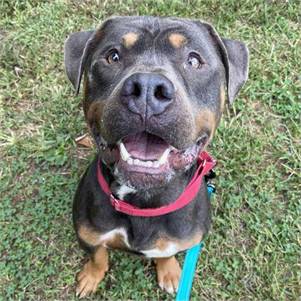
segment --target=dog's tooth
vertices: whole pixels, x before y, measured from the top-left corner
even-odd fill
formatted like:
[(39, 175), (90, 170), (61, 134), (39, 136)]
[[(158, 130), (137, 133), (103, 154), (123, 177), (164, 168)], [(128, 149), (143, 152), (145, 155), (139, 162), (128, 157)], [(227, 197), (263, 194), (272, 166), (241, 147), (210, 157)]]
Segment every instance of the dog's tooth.
[(163, 164), (166, 163), (168, 156), (170, 152), (170, 148), (167, 149), (163, 152), (165, 153), (163, 153), (158, 161), (161, 166)]
[(121, 158), (125, 161), (127, 161), (130, 157), (130, 155), (126, 149), (126, 148), (122, 142), (120, 142), (120, 146), (119, 144)]
[(153, 167), (153, 162), (151, 161), (146, 161), (145, 164), (146, 167)]
[(147, 167), (147, 162), (149, 161), (140, 161), (140, 165), (144, 167)]
[(158, 168), (160, 165), (159, 161), (154, 161), (152, 165), (154, 166), (152, 167)]
[(134, 159), (133, 161), (134, 165), (141, 165), (142, 162), (138, 159)]
[(161, 165), (163, 165), (158, 161), (147, 161), (136, 159), (134, 159), (130, 157), (127, 159), (127, 163), (130, 165), (134, 165), (146, 167), (153, 168), (157, 168)]

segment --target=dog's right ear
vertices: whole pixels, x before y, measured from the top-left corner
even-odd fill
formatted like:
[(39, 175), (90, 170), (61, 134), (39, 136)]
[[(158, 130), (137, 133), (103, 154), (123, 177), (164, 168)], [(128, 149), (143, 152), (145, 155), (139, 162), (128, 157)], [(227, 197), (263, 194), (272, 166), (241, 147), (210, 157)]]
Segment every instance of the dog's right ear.
[(226, 74), (226, 79), (228, 99), (229, 103), (232, 104), (239, 91), (247, 80), (248, 76), (249, 56), (249, 52), (247, 46), (243, 43), (239, 41), (221, 38), (215, 29), (212, 25), (206, 22), (200, 21), (196, 21), (198, 25), (205, 26), (212, 38), (218, 48), (220, 54), (225, 68)]
[(79, 32), (73, 33), (65, 40), (64, 51), (64, 57), (65, 69), (68, 77), (71, 82), (76, 90), (76, 95), (79, 92), (82, 75), (84, 71), (86, 63), (91, 52), (91, 47), (95, 38), (95, 31), (83, 31)]

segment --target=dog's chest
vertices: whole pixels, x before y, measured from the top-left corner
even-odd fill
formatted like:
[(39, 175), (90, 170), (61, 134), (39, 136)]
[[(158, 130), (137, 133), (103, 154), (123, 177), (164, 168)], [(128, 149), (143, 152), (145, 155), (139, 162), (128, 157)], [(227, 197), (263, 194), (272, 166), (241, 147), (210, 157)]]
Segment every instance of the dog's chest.
[(145, 256), (151, 258), (169, 257), (174, 255), (179, 252), (189, 248), (196, 244), (200, 242), (202, 236), (201, 232), (199, 232), (189, 238), (184, 240), (174, 239), (167, 237), (167, 235), (161, 235), (163, 236), (157, 235), (150, 240), (146, 245), (139, 247), (135, 244), (129, 238), (128, 231), (124, 228), (118, 228), (99, 235), (99, 244), (109, 248), (119, 248), (141, 253)]
[[(109, 231), (93, 230), (88, 226), (80, 225), (78, 233), (80, 238), (89, 244), (95, 246), (101, 245), (105, 247), (115, 249), (115, 248), (127, 250), (140, 253), (147, 257), (152, 258), (169, 257), (174, 255), (179, 252), (189, 248), (200, 241), (202, 237), (202, 233), (198, 224), (194, 222), (193, 218), (181, 215), (173, 215), (175, 214), (156, 218), (143, 218), (131, 217), (123, 218), (107, 215), (103, 215), (103, 219), (108, 223), (114, 223), (120, 225)], [(116, 192), (117, 196), (121, 199), (133, 191), (124, 185), (119, 187)], [(190, 226), (185, 228), (179, 220), (183, 221), (185, 219), (189, 219), (189, 223), (195, 227)]]
[(144, 254), (146, 257), (153, 258), (169, 257), (174, 255), (180, 251), (181, 251), (180, 245), (175, 242), (166, 240), (165, 241), (160, 247), (160, 243), (157, 242), (154, 246), (153, 248), (139, 251)]
[[(130, 219), (124, 220), (116, 219), (115, 222), (120, 225), (108, 231), (102, 231), (100, 228), (96, 229), (87, 224), (80, 224), (77, 231), (79, 238), (87, 244), (96, 247), (101, 245), (107, 248), (118, 249), (122, 249), (139, 253), (151, 258), (169, 257), (179, 252), (187, 249), (200, 242), (203, 234), (199, 227), (196, 223), (192, 223), (195, 227), (189, 227), (190, 230), (184, 232), (185, 227), (181, 224), (179, 224), (178, 219), (172, 218), (171, 220), (166, 217), (163, 217), (155, 221), (152, 219)], [(110, 216), (103, 216), (104, 220)], [(111, 215), (111, 224), (114, 219)]]

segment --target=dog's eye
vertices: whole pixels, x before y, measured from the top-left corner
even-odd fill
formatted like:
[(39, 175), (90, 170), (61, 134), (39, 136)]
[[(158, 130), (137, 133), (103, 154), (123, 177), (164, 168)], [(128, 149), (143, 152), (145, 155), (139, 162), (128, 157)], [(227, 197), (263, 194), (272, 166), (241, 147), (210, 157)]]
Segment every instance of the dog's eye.
[(196, 69), (202, 68), (201, 67), (203, 63), (199, 55), (195, 53), (190, 53), (188, 57), (188, 60), (187, 61), (189, 65)]
[(116, 50), (112, 50), (109, 54), (107, 58), (108, 63), (111, 64), (116, 63), (120, 61), (120, 57), (118, 51)]

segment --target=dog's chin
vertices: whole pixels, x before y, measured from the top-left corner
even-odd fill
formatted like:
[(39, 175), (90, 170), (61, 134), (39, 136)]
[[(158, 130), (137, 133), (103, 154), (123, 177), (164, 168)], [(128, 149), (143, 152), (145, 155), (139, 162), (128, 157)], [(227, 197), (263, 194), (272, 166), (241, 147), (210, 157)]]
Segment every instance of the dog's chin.
[(156, 187), (157, 188), (166, 186), (173, 178), (177, 172), (167, 163), (162, 165), (158, 167), (146, 167), (139, 165), (129, 164), (125, 161), (121, 159), (116, 164), (114, 173), (115, 175), (121, 183), (126, 183), (126, 185), (131, 187), (138, 191), (151, 189)]
[(173, 179), (175, 175), (187, 170), (195, 163), (199, 153), (204, 147), (207, 141), (207, 135), (203, 136), (190, 146), (183, 150), (179, 150), (174, 147), (159, 137), (146, 132), (142, 132), (137, 134), (129, 135), (122, 139), (114, 146), (110, 150), (108, 149), (102, 153), (103, 161), (112, 166), (114, 174), (118, 181), (138, 190), (150, 189), (156, 187), (164, 187)]

